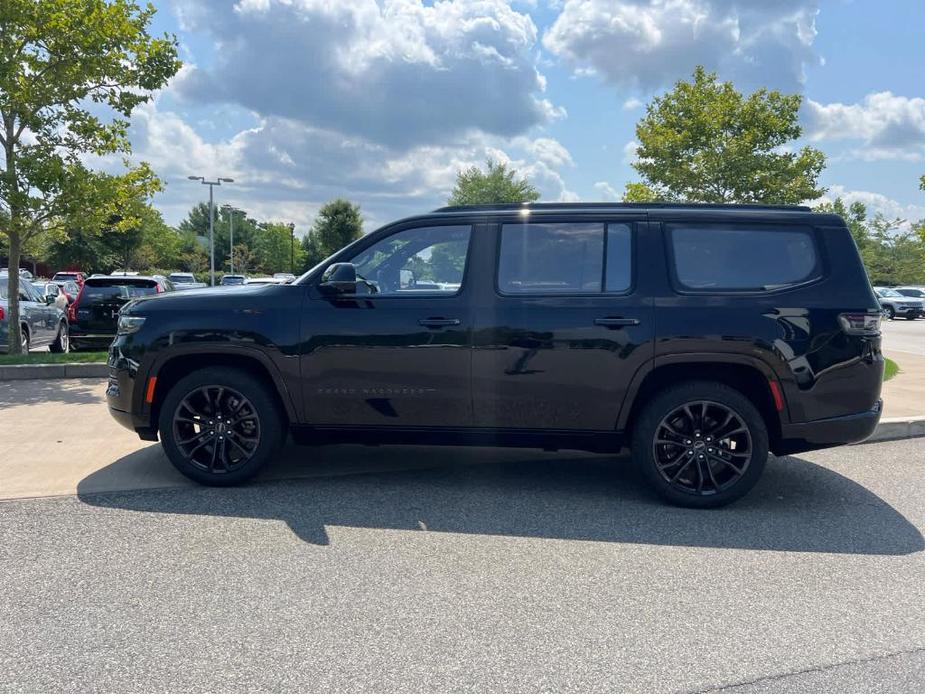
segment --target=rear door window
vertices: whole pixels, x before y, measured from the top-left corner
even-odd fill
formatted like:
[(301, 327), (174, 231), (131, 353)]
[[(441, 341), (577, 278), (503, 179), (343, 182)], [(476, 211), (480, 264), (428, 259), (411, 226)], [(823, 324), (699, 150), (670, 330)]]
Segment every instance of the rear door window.
[(629, 224), (606, 224), (602, 222), (542, 222), (544, 223), (502, 224), (497, 280), (499, 292), (503, 294), (583, 294), (607, 292), (624, 292), (630, 288), (632, 277), (632, 232)]
[(668, 224), (667, 228), (674, 264), (675, 279), (682, 289), (702, 292), (721, 291), (771, 291), (806, 283), (818, 278), (821, 271), (814, 235), (811, 228), (781, 226)]

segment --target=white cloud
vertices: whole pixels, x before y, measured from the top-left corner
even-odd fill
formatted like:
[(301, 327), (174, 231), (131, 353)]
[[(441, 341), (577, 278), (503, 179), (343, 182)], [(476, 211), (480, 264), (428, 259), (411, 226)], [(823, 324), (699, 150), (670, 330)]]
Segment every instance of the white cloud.
[[(187, 180), (189, 173), (234, 177), (235, 183), (216, 190), (222, 202), (231, 202), (264, 219), (295, 221), (299, 231), (305, 231), (320, 204), (340, 195), (362, 203), (369, 228), (405, 215), (418, 213), (445, 203), (459, 170), (474, 165), (482, 166), (488, 157), (509, 163), (540, 189), (544, 200), (574, 200), (578, 197), (568, 189), (559, 169), (573, 165), (571, 155), (561, 143), (549, 137), (508, 139), (484, 134), (473, 134), (464, 141), (396, 150), (359, 138), (349, 138), (337, 132), (308, 126), (295, 120), (276, 117), (262, 118), (257, 125), (215, 142), (208, 142), (177, 113), (160, 109), (158, 100), (137, 110), (130, 133), (134, 150), (133, 159), (149, 161), (169, 187), (156, 201), (170, 223), (178, 223), (193, 204), (204, 198), (204, 188)], [(107, 166), (116, 167), (118, 162), (109, 161)]]
[(623, 162), (627, 164), (631, 164), (637, 160), (639, 143), (635, 140), (631, 140), (624, 145), (623, 150)]
[(529, 15), (515, 10), (504, 0), (450, 0), (426, 5), (420, 0), (394, 0), (382, 3), (366, 0), (240, 0), (230, 12), (227, 0), (177, 0), (179, 16), (185, 28), (211, 34), (217, 46), (214, 62), (209, 68), (190, 69), (177, 80), (176, 89), (192, 102), (232, 102), (265, 116), (285, 118), (396, 148), (452, 142), (476, 132), (511, 137), (565, 114), (543, 96), (546, 81), (536, 68), (537, 29)]
[(562, 11), (543, 37), (545, 47), (568, 62), (576, 70), (592, 70), (609, 82), (624, 87), (654, 90), (690, 75), (695, 65), (701, 64), (747, 88), (768, 86), (796, 91), (804, 82), (804, 66), (819, 63), (813, 47), (818, 0), (581, 0), (566, 0)]
[(895, 95), (887, 91), (869, 94), (860, 102), (852, 104), (837, 103), (823, 104), (808, 99), (803, 112), (806, 136), (815, 141), (832, 140), (851, 140), (859, 142), (859, 146), (850, 152), (851, 156), (867, 160), (892, 159), (925, 160), (925, 98), (911, 98)]
[(624, 110), (634, 110), (639, 108), (643, 106), (644, 102), (638, 98), (634, 97), (631, 97), (624, 102), (623, 107)]
[(619, 201), (622, 199), (622, 195), (608, 182), (604, 181), (599, 181), (594, 183), (593, 187), (600, 195), (604, 201)]

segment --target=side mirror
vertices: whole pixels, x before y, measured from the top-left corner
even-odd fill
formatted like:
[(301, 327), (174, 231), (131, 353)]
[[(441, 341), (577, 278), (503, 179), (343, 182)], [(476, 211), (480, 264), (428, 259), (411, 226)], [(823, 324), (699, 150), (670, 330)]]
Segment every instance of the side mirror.
[(57, 294), (51, 295), (53, 294), (49, 294), (45, 296), (46, 304), (48, 305), (52, 305), (56, 303), (57, 299)]
[(357, 278), (356, 267), (351, 263), (334, 263), (325, 270), (319, 285), (319, 290), (323, 293), (329, 295), (356, 294), (357, 290)]

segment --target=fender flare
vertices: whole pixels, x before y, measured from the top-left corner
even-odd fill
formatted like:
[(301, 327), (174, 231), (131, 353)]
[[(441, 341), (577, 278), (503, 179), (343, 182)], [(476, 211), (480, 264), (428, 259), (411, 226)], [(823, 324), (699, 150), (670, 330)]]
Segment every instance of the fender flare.
[[(756, 369), (768, 380), (781, 383), (779, 376), (766, 361), (757, 357), (743, 354), (722, 352), (689, 352), (652, 357), (638, 368), (630, 382), (622, 402), (617, 422), (617, 431), (625, 430), (632, 409), (642, 384), (647, 376), (659, 367), (680, 364), (715, 363), (726, 363), (743, 365)], [(781, 424), (785, 424), (784, 419), (786, 413), (789, 422), (789, 413), (785, 391), (782, 387), (781, 393), (785, 409), (779, 413)]]
[[(216, 354), (241, 357), (257, 361), (265, 368), (271, 379), (291, 423), (298, 423), (299, 417), (296, 405), (277, 364), (262, 350), (242, 345), (228, 344), (206, 344), (173, 345), (168, 353), (160, 353), (144, 368), (139, 368), (139, 375), (144, 374), (143, 378), (136, 381), (133, 396), (133, 411), (142, 412), (150, 418), (151, 406), (143, 400), (149, 378), (157, 376), (167, 364), (177, 359), (192, 355)], [(140, 388), (137, 384), (142, 384)]]

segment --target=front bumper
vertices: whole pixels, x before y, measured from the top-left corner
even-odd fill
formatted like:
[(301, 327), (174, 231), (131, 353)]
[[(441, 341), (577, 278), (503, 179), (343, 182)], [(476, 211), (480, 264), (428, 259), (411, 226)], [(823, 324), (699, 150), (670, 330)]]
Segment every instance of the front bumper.
[(773, 452), (779, 455), (790, 454), (860, 442), (870, 437), (876, 429), (882, 413), (882, 400), (878, 400), (874, 407), (869, 411), (831, 418), (782, 426), (782, 438)]
[(138, 380), (139, 372), (136, 364), (125, 358), (114, 345), (109, 352), (109, 375), (106, 393), (107, 404), (111, 415), (119, 424), (134, 432), (143, 440), (157, 440), (157, 432), (156, 423), (153, 427), (148, 414), (135, 414), (140, 409), (135, 401), (135, 388), (141, 386)]

